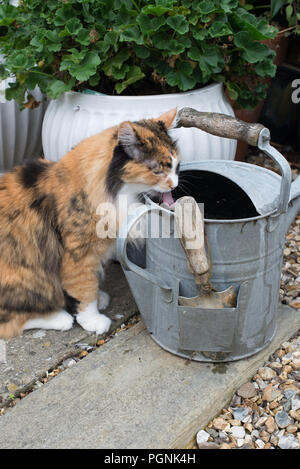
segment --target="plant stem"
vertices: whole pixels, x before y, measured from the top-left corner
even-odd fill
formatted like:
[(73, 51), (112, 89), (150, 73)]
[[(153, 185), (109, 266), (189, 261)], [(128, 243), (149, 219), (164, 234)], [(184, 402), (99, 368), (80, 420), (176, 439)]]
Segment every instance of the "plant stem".
[(296, 28), (296, 24), (295, 26), (292, 26), (283, 30), (280, 30), (277, 34), (277, 36), (284, 33), (294, 29)]
[(139, 7), (135, 1), (136, 0), (131, 0), (137, 11), (140, 12), (140, 8)]

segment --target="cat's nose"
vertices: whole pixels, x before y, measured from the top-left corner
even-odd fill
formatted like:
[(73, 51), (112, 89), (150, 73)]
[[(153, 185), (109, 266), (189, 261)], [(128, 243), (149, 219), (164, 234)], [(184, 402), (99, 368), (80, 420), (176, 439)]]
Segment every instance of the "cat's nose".
[(178, 177), (177, 175), (171, 176), (169, 176), (167, 182), (171, 190), (175, 189), (178, 185)]

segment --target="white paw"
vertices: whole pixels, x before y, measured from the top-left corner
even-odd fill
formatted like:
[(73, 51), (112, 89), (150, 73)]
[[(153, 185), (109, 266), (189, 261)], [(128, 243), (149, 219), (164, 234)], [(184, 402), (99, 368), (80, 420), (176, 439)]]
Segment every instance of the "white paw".
[(73, 327), (74, 318), (68, 313), (64, 309), (58, 312), (47, 316), (29, 320), (24, 326), (24, 330), (33, 329), (42, 329), (51, 330), (49, 329), (56, 330), (67, 331)]
[(110, 298), (109, 294), (101, 290), (99, 291), (98, 300), (98, 306), (99, 310), (104, 310), (108, 307), (110, 302)]
[(57, 317), (55, 319), (56, 322), (58, 327), (58, 330), (65, 331), (69, 330), (73, 327), (74, 321), (74, 319), (72, 315), (63, 310), (61, 310), (61, 311), (57, 313)]
[(84, 311), (79, 312), (76, 317), (77, 322), (81, 325), (82, 328), (89, 332), (94, 332), (98, 335), (102, 334), (109, 331), (111, 324), (111, 320), (106, 316), (102, 314), (99, 314), (97, 307), (97, 300), (89, 305), (87, 307)]

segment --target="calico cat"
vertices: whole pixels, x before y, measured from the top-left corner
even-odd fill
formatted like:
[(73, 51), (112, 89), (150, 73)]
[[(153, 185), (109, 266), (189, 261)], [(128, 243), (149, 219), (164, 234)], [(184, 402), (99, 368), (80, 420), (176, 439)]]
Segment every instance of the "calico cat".
[[(125, 122), (104, 131), (81, 142), (57, 163), (42, 160), (36, 160), (15, 168), (0, 179), (0, 338), (7, 338), (20, 334), (24, 330), (36, 328), (66, 330), (72, 327), (74, 319), (87, 331), (102, 334), (110, 329), (111, 320), (97, 310), (107, 307), (109, 299), (108, 294), (99, 292), (98, 264), (109, 256), (115, 239), (99, 238), (96, 228), (99, 218), (97, 209), (101, 203), (108, 202), (116, 205), (121, 195), (127, 196), (129, 205), (137, 200), (138, 194), (151, 190), (166, 193), (178, 185), (177, 169), (179, 162), (179, 156), (174, 143), (167, 132), (176, 115), (176, 108), (157, 118), (135, 122)], [(117, 227), (121, 225), (127, 214), (119, 210), (117, 218)]]

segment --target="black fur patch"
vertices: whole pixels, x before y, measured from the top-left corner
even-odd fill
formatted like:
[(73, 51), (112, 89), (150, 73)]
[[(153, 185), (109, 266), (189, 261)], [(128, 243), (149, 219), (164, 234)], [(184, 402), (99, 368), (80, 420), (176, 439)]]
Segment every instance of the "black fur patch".
[(21, 182), (25, 188), (30, 188), (34, 187), (37, 183), (42, 174), (44, 174), (47, 170), (49, 168), (49, 164), (48, 164), (43, 161), (39, 160), (33, 161), (35, 160), (31, 161), (25, 162), (21, 169), (21, 175), (20, 173), (21, 181)]
[(48, 313), (53, 312), (57, 310), (59, 306), (55, 300), (55, 297), (50, 299), (44, 296), (41, 291), (31, 290), (26, 288), (21, 285), (16, 284), (12, 286), (4, 285), (0, 285), (1, 308), (9, 312), (24, 313), (24, 312), (33, 313)]
[(43, 222), (43, 228), (44, 229), (40, 230), (39, 239), (41, 236), (41, 244), (46, 240), (42, 239), (47, 236), (47, 232), (50, 228), (55, 233), (60, 244), (62, 244), (62, 238), (57, 218), (58, 218), (57, 209), (56, 199), (54, 194), (47, 195), (45, 194), (40, 194), (37, 198), (32, 201), (30, 208), (36, 212), (39, 215)]
[(63, 294), (64, 292), (65, 302), (65, 309), (68, 313), (72, 315), (76, 315), (78, 312), (77, 308), (80, 302), (75, 298), (68, 294), (64, 289)]
[(107, 171), (106, 180), (106, 187), (109, 194), (115, 197), (121, 188), (123, 183), (121, 178), (124, 167), (127, 162), (131, 160), (130, 156), (126, 153), (122, 145), (118, 144), (114, 149), (113, 156)]
[(87, 211), (87, 196), (85, 192), (81, 190), (79, 194), (75, 195), (71, 198), (69, 207), (68, 212), (71, 216), (72, 212), (76, 212), (81, 214)]
[(176, 150), (176, 144), (167, 133), (167, 129), (162, 121), (155, 122), (150, 120), (142, 120), (134, 123), (139, 126), (140, 126), (149, 130), (155, 135), (155, 137), (171, 150)]

